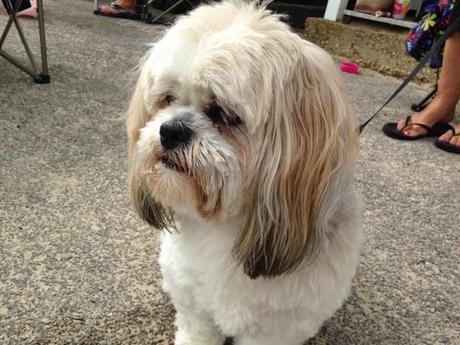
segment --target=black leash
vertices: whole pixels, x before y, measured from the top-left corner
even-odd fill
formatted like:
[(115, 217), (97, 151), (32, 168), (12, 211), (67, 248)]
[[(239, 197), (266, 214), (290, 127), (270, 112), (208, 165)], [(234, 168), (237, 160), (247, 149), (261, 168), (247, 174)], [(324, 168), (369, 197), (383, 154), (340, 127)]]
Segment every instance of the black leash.
[[(440, 50), (444, 43), (451, 34), (455, 31), (460, 28), (460, 15), (456, 15), (458, 16), (451, 22), (446, 30), (433, 45), (430, 50), (419, 62), (416, 66), (400, 85), (387, 100), (374, 114), (358, 127), (360, 135), (369, 122), (373, 120), (387, 104), (391, 102), (405, 87), (415, 76), (420, 70), (431, 58), (434, 54)], [(455, 16), (455, 13), (451, 14)], [(458, 5), (457, 9), (460, 8)]]

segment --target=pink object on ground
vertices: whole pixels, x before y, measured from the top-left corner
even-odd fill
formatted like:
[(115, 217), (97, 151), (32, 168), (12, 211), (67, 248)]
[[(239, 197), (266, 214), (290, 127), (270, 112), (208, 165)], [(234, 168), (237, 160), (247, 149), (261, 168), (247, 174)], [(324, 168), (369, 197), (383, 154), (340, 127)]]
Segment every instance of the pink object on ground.
[(359, 72), (360, 67), (358, 64), (348, 61), (341, 61), (339, 65), (341, 70), (348, 73), (352, 73), (355, 74)]
[(30, 2), (31, 7), (28, 8), (21, 11), (16, 14), (17, 16), (21, 16), (28, 17), (37, 18), (37, 0), (29, 0)]

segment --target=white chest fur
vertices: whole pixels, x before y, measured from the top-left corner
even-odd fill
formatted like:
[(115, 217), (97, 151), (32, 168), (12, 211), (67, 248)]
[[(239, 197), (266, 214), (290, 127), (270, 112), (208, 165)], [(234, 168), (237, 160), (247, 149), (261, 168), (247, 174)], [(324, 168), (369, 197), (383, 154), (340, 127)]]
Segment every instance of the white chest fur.
[(171, 296), (174, 304), (179, 313), (190, 311), (195, 315), (201, 316), (214, 324), (227, 336), (236, 336), (249, 333), (268, 334), (275, 344), (284, 344), (284, 335), (291, 334), (296, 339), (305, 339), (314, 335), (324, 320), (330, 317), (340, 306), (348, 294), (358, 259), (361, 236), (357, 215), (350, 211), (354, 207), (348, 207), (337, 212), (341, 225), (329, 225), (337, 229), (331, 229), (332, 236), (325, 236), (326, 240), (318, 257), (308, 267), (302, 268), (291, 274), (284, 275), (271, 279), (259, 278), (252, 281), (236, 263), (232, 257), (232, 246), (239, 224), (212, 225), (208, 223), (197, 224), (189, 221), (179, 226), (179, 232), (167, 233), (163, 235), (161, 248), (160, 261), (164, 281), (162, 286)]

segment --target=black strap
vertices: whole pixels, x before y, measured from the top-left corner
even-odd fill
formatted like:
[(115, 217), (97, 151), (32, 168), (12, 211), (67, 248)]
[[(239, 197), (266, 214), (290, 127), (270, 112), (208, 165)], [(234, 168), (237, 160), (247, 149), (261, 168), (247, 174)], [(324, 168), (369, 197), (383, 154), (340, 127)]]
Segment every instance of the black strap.
[(399, 131), (402, 132), (408, 127), (413, 126), (419, 126), (423, 128), (428, 132), (432, 130), (432, 128), (424, 124), (420, 123), (414, 123), (416, 122), (409, 123), (409, 122), (411, 119), (411, 115), (409, 115), (408, 117), (407, 115), (405, 122), (404, 127)]
[[(371, 120), (373, 120), (387, 104), (391, 102), (405, 87), (414, 77), (426, 63), (430, 60), (433, 55), (441, 49), (444, 43), (451, 34), (455, 31), (460, 28), (460, 14), (451, 22), (445, 32), (435, 43), (427, 54), (423, 57), (412, 71), (381, 107), (369, 118), (363, 123), (359, 127), (359, 133), (361, 134), (363, 130)], [(460, 3), (460, 0), (457, 2)]]

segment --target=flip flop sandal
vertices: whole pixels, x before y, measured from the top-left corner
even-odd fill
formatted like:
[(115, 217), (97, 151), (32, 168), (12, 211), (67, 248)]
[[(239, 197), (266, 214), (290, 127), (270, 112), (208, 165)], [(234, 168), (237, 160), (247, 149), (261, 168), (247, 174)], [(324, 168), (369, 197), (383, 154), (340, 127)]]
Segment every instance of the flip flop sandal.
[[(435, 146), (444, 151), (452, 153), (460, 154), (460, 147), (455, 145), (453, 145), (448, 142), (440, 141), (438, 138), (434, 143)], [(454, 128), (455, 127), (450, 126), (449, 130), (453, 132), (453, 137), (455, 137), (460, 136), (460, 132), (458, 133), (457, 134)]]
[[(382, 129), (385, 134), (390, 137), (395, 139), (402, 140), (408, 140), (406, 141), (416, 140), (427, 137), (436, 137), (441, 135), (451, 128), (449, 124), (445, 122), (438, 122), (431, 127), (424, 124), (418, 123), (409, 123), (411, 119), (411, 116), (407, 116), (405, 122), (405, 126), (400, 130), (397, 129), (397, 123), (388, 123), (384, 125)], [(415, 125), (419, 126), (425, 129), (426, 133), (414, 136), (405, 135), (403, 132), (407, 128)]]
[(112, 3), (108, 6), (116, 12), (112, 13), (101, 11), (102, 6), (98, 8), (99, 9), (95, 11), (95, 14), (101, 15), (114, 18), (131, 19), (139, 19), (141, 18), (140, 14), (127, 9), (120, 6), (115, 3)]

